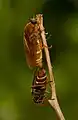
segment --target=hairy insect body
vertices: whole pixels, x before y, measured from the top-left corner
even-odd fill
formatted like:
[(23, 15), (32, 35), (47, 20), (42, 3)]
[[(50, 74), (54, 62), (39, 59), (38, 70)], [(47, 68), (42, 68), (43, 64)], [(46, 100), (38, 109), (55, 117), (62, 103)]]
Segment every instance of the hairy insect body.
[(35, 17), (34, 20), (32, 18), (28, 24), (27, 23), (24, 29), (24, 45), (25, 51), (26, 59), (28, 66), (32, 67), (36, 67), (37, 66), (42, 67), (42, 41), (40, 28), (38, 22), (39, 24), (38, 19), (39, 21), (38, 17), (38, 15), (36, 19)]
[(32, 91), (33, 101), (36, 103), (43, 103), (45, 99), (46, 87), (47, 81), (47, 77), (46, 72), (44, 68), (41, 68), (35, 73), (32, 85)]

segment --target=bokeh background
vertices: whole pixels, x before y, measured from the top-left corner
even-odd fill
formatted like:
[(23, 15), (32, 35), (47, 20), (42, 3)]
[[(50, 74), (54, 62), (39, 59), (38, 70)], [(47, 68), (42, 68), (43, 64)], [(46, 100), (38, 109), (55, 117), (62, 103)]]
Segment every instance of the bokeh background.
[(49, 47), (52, 43), (52, 49), (50, 49), (51, 61), (52, 61), (53, 69), (56, 85), (57, 94), (59, 101), (60, 105), (65, 116), (66, 120), (77, 120), (78, 118), (78, 1), (76, 0), (21, 0), (0, 0), (0, 120), (56, 120), (56, 116), (55, 113), (48, 104), (43, 106), (38, 106), (33, 103), (31, 93), (31, 89), (30, 89), (32, 81), (33, 75), (33, 71), (29, 69), (26, 63), (23, 45), (23, 32), (25, 23), (27, 22), (29, 18), (38, 13), (42, 13), (44, 16), (44, 25), (47, 32), (53, 36), (48, 40), (48, 43)]

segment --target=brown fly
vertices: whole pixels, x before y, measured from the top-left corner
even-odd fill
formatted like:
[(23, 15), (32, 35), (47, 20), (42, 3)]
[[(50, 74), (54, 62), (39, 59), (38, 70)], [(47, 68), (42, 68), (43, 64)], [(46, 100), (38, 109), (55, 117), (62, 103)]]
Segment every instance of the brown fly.
[(42, 50), (43, 46), (42, 48), (43, 45), (41, 35), (40, 26), (39, 28), (40, 20), (40, 19), (42, 15), (41, 14), (37, 14), (39, 15), (35, 15), (37, 16), (31, 19), (30, 20), (25, 26), (24, 31), (24, 44), (26, 59), (27, 63), (29, 67), (33, 67), (37, 66), (42, 67)]

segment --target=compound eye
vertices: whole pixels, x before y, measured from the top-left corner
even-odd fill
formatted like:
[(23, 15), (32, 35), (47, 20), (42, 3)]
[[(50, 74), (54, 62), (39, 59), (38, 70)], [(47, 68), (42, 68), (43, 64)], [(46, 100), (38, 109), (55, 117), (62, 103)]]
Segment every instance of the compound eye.
[(30, 21), (32, 24), (36, 24), (37, 22), (38, 21), (34, 18), (31, 18)]

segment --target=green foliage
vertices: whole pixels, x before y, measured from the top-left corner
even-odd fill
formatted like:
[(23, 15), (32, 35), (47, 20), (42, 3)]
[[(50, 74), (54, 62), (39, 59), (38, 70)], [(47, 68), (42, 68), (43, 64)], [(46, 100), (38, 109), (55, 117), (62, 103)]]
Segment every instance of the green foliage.
[(47, 33), (48, 32), (52, 34), (52, 39), (51, 37), (49, 41), (48, 39), (48, 44), (53, 46), (51, 50), (50, 51), (53, 68), (55, 79), (58, 98), (60, 102), (61, 107), (65, 115), (66, 119), (71, 120), (78, 119), (77, 115), (78, 107), (78, 97), (77, 95), (78, 91), (77, 87), (78, 81), (78, 73), (77, 75), (78, 69), (78, 18), (77, 7), (76, 3), (72, 1), (71, 3), (67, 1), (56, 0), (52, 1), (36, 0), (21, 0), (23, 1), (17, 0), (2, 0), (0, 8), (0, 62), (0, 120), (27, 120), (25, 119), (32, 120), (30, 119), (37, 120), (35, 119), (40, 120), (44, 119), (47, 120), (51, 120), (51, 119), (55, 120), (56, 118), (54, 111), (50, 108), (48, 104), (47, 104), (43, 106), (36, 106), (32, 101), (31, 90), (31, 86), (33, 78), (33, 73), (28, 67), (26, 64), (23, 45), (23, 32), (24, 26), (28, 19), (37, 13), (43, 13), (44, 15), (44, 22)]

